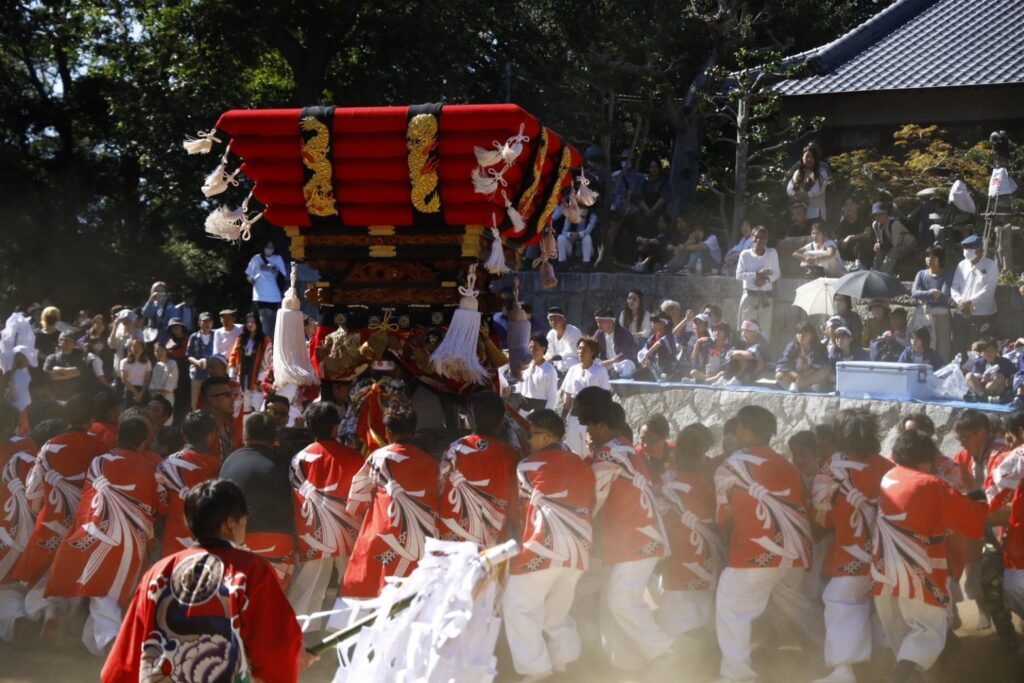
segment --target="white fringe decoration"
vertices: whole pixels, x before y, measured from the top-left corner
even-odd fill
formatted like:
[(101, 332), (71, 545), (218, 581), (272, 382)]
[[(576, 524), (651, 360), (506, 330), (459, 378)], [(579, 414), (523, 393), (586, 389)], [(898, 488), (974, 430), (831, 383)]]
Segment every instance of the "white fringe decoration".
[(232, 210), (225, 206), (218, 207), (207, 216), (205, 223), (205, 230), (210, 236), (227, 241), (235, 242), (240, 240), (247, 241), (251, 239), (251, 226), (263, 216), (262, 212), (252, 217), (248, 217), (248, 206), (252, 193), (245, 200), (240, 208)]
[(580, 203), (588, 207), (592, 206), (595, 204), (599, 194), (590, 188), (590, 182), (582, 172), (577, 179), (579, 186), (577, 194)]
[(437, 374), (460, 381), (483, 384), (489, 379), (489, 372), (480, 362), (477, 353), (477, 347), (480, 333), (481, 315), (478, 309), (477, 292), (474, 288), (476, 280), (475, 270), (476, 265), (472, 264), (469, 268), (465, 287), (460, 287), (459, 292), (462, 296), (459, 308), (454, 312), (453, 317), (443, 340), (431, 356), (431, 361)]
[(499, 231), (496, 225), (496, 221), (492, 213), (492, 226), (491, 231), (493, 240), (492, 243), (490, 256), (484, 264), (484, 267), (489, 273), (500, 276), (511, 271), (507, 266), (504, 255), (504, 249)]
[(508, 139), (501, 149), (501, 157), (508, 166), (512, 166), (521, 154), (523, 150), (523, 143), (528, 142), (530, 138), (524, 135), (525, 124), (521, 124), (519, 128), (518, 134)]
[(485, 169), (477, 168), (472, 171), (472, 180), (475, 193), (492, 196), (497, 193), (499, 186), (503, 187), (508, 185), (503, 176), (508, 167), (499, 171), (496, 169)]
[(306, 343), (304, 324), (304, 317), (296, 289), (298, 264), (293, 261), (290, 276), (291, 285), (284, 295), (281, 306), (277, 313), (274, 335), (273, 354), (274, 382), (275, 390), (290, 384), (299, 385), (312, 385), (319, 382), (312, 368)]
[(220, 163), (206, 178), (203, 185), (202, 190), (206, 197), (210, 197), (222, 193), (227, 190), (229, 186), (236, 186), (239, 184), (235, 177), (240, 173), (241, 167), (229, 174), (226, 169), (228, 161), (228, 155), (225, 153)]
[(506, 212), (513, 227), (516, 234), (520, 234), (526, 229), (525, 221), (521, 215), (509, 199), (506, 193), (502, 192), (505, 202)]
[(214, 142), (222, 142), (216, 135), (216, 129), (215, 128), (206, 132), (199, 130), (196, 138), (190, 137), (183, 141), (183, 146), (189, 155), (199, 154), (205, 154), (211, 151)]
[(478, 146), (474, 147), (474, 152), (478, 165), (485, 168), (496, 165), (503, 161), (502, 146), (496, 140), (494, 143), (495, 149), (488, 149)]

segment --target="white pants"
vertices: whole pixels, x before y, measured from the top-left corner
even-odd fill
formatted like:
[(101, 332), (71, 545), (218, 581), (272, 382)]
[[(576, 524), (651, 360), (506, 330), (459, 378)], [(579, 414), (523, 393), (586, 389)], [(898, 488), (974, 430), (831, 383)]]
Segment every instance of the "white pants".
[(691, 631), (704, 627), (709, 621), (713, 612), (714, 604), (714, 591), (710, 590), (665, 590), (662, 594), (658, 609), (654, 615), (660, 628), (673, 638), (677, 638)]
[[(768, 298), (763, 298), (759, 295), (751, 295), (744, 289), (739, 305), (737, 329), (741, 327), (744, 321), (749, 320), (758, 322), (761, 332), (765, 339), (770, 341), (772, 330), (773, 307), (772, 292), (768, 292)], [(759, 301), (769, 305), (758, 308)]]
[(17, 583), (0, 587), (0, 640), (9, 642), (13, 639), (15, 623), (19, 619), (26, 617), (25, 604), (25, 589)]
[(1024, 618), (1024, 569), (1004, 569), (1003, 582), (1004, 602), (1008, 609), (1022, 618)]
[(61, 619), (68, 614), (78, 605), (80, 598), (53, 597), (44, 597), (45, 588), (48, 582), (49, 573), (48, 572), (25, 594), (24, 607), (26, 616), (33, 621), (43, 620), (48, 621)]
[(619, 668), (633, 670), (641, 668), (645, 662), (655, 659), (668, 651), (673, 644), (673, 638), (659, 628), (651, 609), (645, 601), (644, 594), (649, 579), (659, 559), (652, 558), (615, 564), (607, 566), (607, 579), (601, 594), (599, 622), (604, 645), (611, 658), (612, 664)]
[(123, 618), (123, 614), (116, 597), (107, 596), (100, 598), (89, 598), (89, 614), (85, 622), (82, 635), (82, 641), (87, 650), (95, 656), (104, 656), (106, 647), (117, 637)]
[(506, 586), (502, 604), (505, 631), (516, 672), (525, 676), (545, 674), (580, 657), (581, 643), (574, 621), (569, 614), (575, 593), (575, 587), (583, 572), (575, 568), (555, 567), (525, 574), (511, 575)]
[(868, 661), (871, 656), (872, 639), (871, 622), (871, 580), (869, 576), (843, 577), (832, 577), (823, 592), (824, 608), (824, 616), (826, 628), (825, 655), (826, 664), (831, 667)]
[(948, 622), (946, 612), (943, 608), (930, 605), (922, 601), (900, 597), (878, 596), (873, 600), (884, 631), (898, 661), (904, 660), (914, 662), (923, 670), (929, 669), (937, 660), (945, 646)]
[[(569, 256), (573, 251), (573, 244), (566, 235), (558, 235), (557, 240), (558, 258), (559, 262), (565, 262)], [(578, 242), (581, 246), (583, 262), (590, 263), (593, 258), (593, 242), (590, 235), (584, 235)]]
[[(322, 611), (330, 580), (335, 569), (343, 577), (348, 561), (348, 557), (338, 557), (334, 558), (325, 558), (303, 562), (299, 568), (293, 575), (286, 595), (296, 615), (308, 615)], [(300, 624), (304, 624), (303, 632), (319, 631), (325, 624), (325, 619), (319, 619), (306, 621), (300, 619)]]
[(716, 630), (722, 656), (720, 673), (724, 679), (739, 680), (757, 677), (751, 666), (751, 623), (764, 612), (770, 600), (778, 613), (795, 625), (807, 641), (820, 647), (823, 624), (820, 606), (803, 592), (804, 569), (788, 567), (741, 569), (728, 566), (721, 574), (716, 594)]
[(587, 445), (587, 428), (581, 424), (575, 415), (569, 415), (566, 424), (566, 432), (564, 440), (565, 445), (573, 452), (582, 457), (586, 457), (589, 452)]

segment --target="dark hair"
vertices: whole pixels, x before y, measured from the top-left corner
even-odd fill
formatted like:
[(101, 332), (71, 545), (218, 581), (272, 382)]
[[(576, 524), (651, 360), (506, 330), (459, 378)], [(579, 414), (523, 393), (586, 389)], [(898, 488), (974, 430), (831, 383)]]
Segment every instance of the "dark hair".
[(153, 394), (150, 398), (149, 403), (155, 402), (159, 404), (166, 416), (171, 416), (173, 413), (173, 406), (167, 398), (158, 394)]
[(818, 440), (818, 436), (816, 432), (812, 430), (803, 430), (795, 433), (787, 440), (787, 445), (792, 455), (799, 450), (817, 450), (819, 445)]
[(747, 405), (740, 408), (737, 412), (736, 417), (738, 421), (738, 425), (751, 432), (761, 441), (767, 443), (777, 432), (777, 421), (775, 415), (770, 411), (762, 407), (754, 405)]
[(751, 237), (756, 239), (758, 235), (763, 234), (767, 236), (769, 234), (767, 229), (763, 226), (759, 225), (754, 227), (751, 233)]
[(531, 335), (529, 339), (536, 344), (546, 350), (548, 349), (548, 343), (546, 335), (542, 333), (537, 333), (532, 335)]
[(1014, 412), (1004, 419), (1006, 431), (1016, 436), (1024, 429), (1024, 410), (1019, 410)]
[(637, 327), (636, 332), (639, 332), (642, 327), (645, 310), (644, 299), (643, 293), (638, 290), (629, 290), (627, 295), (632, 294), (636, 295), (638, 299), (638, 306), (635, 318), (633, 311), (627, 306), (623, 309), (622, 318), (622, 325), (627, 331), (634, 332), (632, 328), (635, 321)]
[(178, 427), (171, 425), (165, 425), (158, 428), (152, 443), (151, 447), (154, 452), (164, 457), (183, 449), (185, 445), (185, 441), (181, 431)]
[(243, 425), (243, 438), (244, 442), (259, 441), (270, 443), (274, 441), (276, 434), (276, 422), (273, 416), (262, 412), (254, 412), (245, 418)]
[(312, 437), (318, 440), (325, 440), (330, 439), (334, 430), (338, 425), (340, 418), (339, 411), (333, 403), (327, 402), (313, 402), (304, 411), (305, 423)]
[(59, 420), (62, 426), (66, 425), (64, 419), (62, 406), (54, 400), (35, 399), (28, 407), (26, 411), (29, 427), (31, 429), (45, 421), (55, 420)]
[(72, 427), (81, 427), (86, 426), (91, 423), (94, 411), (93, 398), (87, 394), (79, 393), (72, 396), (63, 407), (63, 417), (65, 422)]
[(804, 321), (797, 324), (795, 328), (795, 333), (798, 334), (805, 333), (809, 333), (813, 336), (816, 336), (816, 330), (815, 326), (811, 322)]
[(934, 463), (937, 455), (937, 447), (931, 438), (915, 431), (911, 432), (903, 431), (897, 438), (892, 449), (892, 455), (894, 462), (899, 465), (909, 467), (924, 463)]
[(385, 427), (390, 435), (394, 437), (410, 437), (415, 434), (417, 426), (417, 415), (412, 409), (406, 408), (398, 408), (386, 412), (383, 419)]
[(116, 408), (121, 408), (124, 403), (123, 395), (108, 388), (97, 393), (94, 398), (95, 410), (95, 416), (98, 420), (104, 418), (111, 409)]
[(475, 422), (478, 433), (495, 435), (505, 417), (505, 405), (503, 400), (498, 394), (491, 391), (486, 391), (471, 395), (468, 400), (469, 408)]
[(710, 317), (715, 318), (722, 319), (722, 313), (721, 309), (718, 305), (711, 303), (706, 303), (702, 309), (710, 309)]
[(940, 246), (935, 245), (927, 248), (925, 251), (925, 255), (935, 257), (937, 260), (941, 269), (945, 262), (945, 250)]
[(877, 417), (866, 408), (850, 408), (840, 410), (833, 421), (833, 427), (836, 439), (840, 447), (845, 453), (858, 459), (863, 459), (878, 453), (881, 447), (878, 434), (879, 428)]
[(627, 421), (625, 411), (622, 405), (613, 401), (608, 407), (609, 415), (613, 422), (609, 424), (614, 430), (632, 442), (633, 440), (633, 434), (632, 429)]
[(931, 333), (928, 327), (921, 326), (912, 332), (912, 336), (918, 338), (926, 349), (931, 347)]
[(833, 426), (828, 423), (820, 423), (812, 427), (820, 446), (823, 445), (822, 442), (835, 440), (835, 436)]
[(118, 423), (117, 443), (118, 447), (136, 451), (149, 437), (150, 431), (150, 425), (143, 417), (127, 417)]
[(902, 308), (896, 308), (891, 311), (890, 316), (893, 317), (902, 317), (903, 319), (907, 319), (907, 313), (906, 309)]
[(5, 434), (12, 433), (18, 425), (20, 418), (20, 413), (15, 407), (8, 403), (0, 403), (0, 431)]
[(987, 431), (991, 428), (989, 421), (985, 414), (978, 410), (974, 409), (966, 409), (960, 415), (954, 424), (954, 431), (974, 431), (982, 429)]
[(248, 508), (243, 490), (234, 482), (223, 478), (205, 481), (190, 489), (184, 500), (184, 512), (186, 525), (194, 537), (198, 538), (219, 536), (222, 525), (228, 520), (238, 520), (248, 516)]
[(222, 385), (230, 385), (231, 380), (226, 377), (209, 377), (202, 381), (200, 388), (200, 394), (206, 399), (211, 390), (215, 387)]
[(933, 420), (925, 412), (918, 412), (916, 413), (912, 413), (903, 417), (900, 423), (902, 432), (907, 421), (913, 421), (918, 423), (920, 429), (928, 432), (933, 435), (936, 433), (936, 428)]
[[(255, 312), (248, 312), (245, 316), (245, 320), (239, 340), (243, 348), (250, 339), (254, 342), (254, 346), (258, 348), (265, 336), (260, 316)], [(247, 324), (250, 318), (254, 320), (256, 327), (256, 331), (250, 334)]]
[(670, 432), (670, 426), (665, 416), (660, 413), (656, 413), (647, 418), (648, 419), (644, 421), (642, 426), (646, 426), (651, 431), (663, 438), (667, 438)]
[(533, 426), (537, 428), (548, 432), (560, 440), (565, 436), (565, 424), (561, 417), (554, 411), (549, 409), (540, 409), (534, 411), (527, 415), (526, 420)]
[(282, 404), (290, 408), (290, 403), (287, 397), (275, 393), (271, 393), (266, 396), (263, 403), (264, 410), (270, 405), (275, 403)]
[(51, 418), (42, 420), (32, 427), (29, 436), (36, 444), (40, 446), (56, 436), (64, 430), (65, 426), (63, 419), (57, 418)]
[(582, 336), (577, 343), (577, 347), (581, 343), (589, 349), (595, 357), (600, 353), (600, 345), (594, 337), (590, 336)]
[(684, 469), (691, 471), (695, 468), (695, 461), (706, 454), (713, 446), (715, 441), (714, 436), (710, 429), (701, 423), (691, 423), (678, 432), (676, 439), (675, 454), (676, 462)]
[[(820, 179), (822, 163), (820, 150), (815, 143), (810, 143), (802, 149), (800, 162), (795, 173), (794, 184), (804, 191), (808, 190)], [(813, 164), (811, 169), (806, 169), (803, 164), (803, 155), (809, 152), (812, 154)]]
[(998, 343), (993, 337), (989, 336), (988, 337), (984, 337), (979, 340), (980, 346), (982, 350), (986, 350), (990, 348), (998, 348)]
[(210, 434), (214, 432), (216, 428), (216, 422), (211, 414), (204, 410), (196, 410), (188, 413), (184, 418), (181, 429), (182, 433), (188, 444), (197, 445), (204, 445)]
[(613, 403), (611, 392), (600, 387), (592, 386), (581, 389), (573, 400), (572, 405), (572, 412), (578, 419), (581, 425), (586, 426), (591, 418), (591, 414), (594, 409), (600, 408)]

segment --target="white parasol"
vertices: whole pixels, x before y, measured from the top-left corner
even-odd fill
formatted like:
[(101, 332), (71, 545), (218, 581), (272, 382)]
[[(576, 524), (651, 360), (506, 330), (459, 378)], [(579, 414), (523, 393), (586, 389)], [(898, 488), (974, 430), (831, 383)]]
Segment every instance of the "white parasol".
[(793, 305), (802, 309), (809, 315), (819, 314), (829, 316), (834, 315), (833, 301), (836, 279), (820, 277), (797, 288)]

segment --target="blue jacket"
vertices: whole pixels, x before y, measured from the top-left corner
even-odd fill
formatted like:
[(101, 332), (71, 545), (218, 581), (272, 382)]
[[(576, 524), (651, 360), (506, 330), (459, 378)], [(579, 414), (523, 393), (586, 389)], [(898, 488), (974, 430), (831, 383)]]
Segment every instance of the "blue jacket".
[[(622, 356), (621, 360), (629, 360), (636, 363), (636, 344), (633, 335), (616, 322), (613, 336), (615, 348), (617, 355)], [(608, 360), (604, 333), (599, 329), (592, 334), (599, 344), (600, 349), (599, 354), (600, 360)]]

